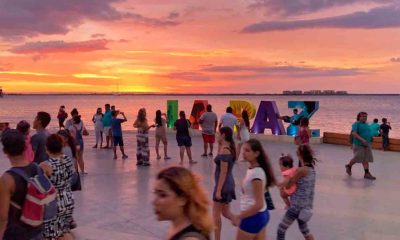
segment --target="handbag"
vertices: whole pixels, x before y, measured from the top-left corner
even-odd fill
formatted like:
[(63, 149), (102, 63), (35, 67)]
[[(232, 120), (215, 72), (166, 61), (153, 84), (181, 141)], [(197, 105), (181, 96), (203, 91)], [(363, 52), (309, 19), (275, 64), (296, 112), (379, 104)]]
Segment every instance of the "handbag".
[(81, 191), (82, 189), (80, 176), (79, 172), (75, 172), (71, 177), (71, 191)]
[(268, 191), (264, 193), (264, 195), (268, 211), (269, 210), (274, 210), (275, 208), (271, 195), (269, 192), (270, 191)]
[(82, 135), (84, 136), (88, 136), (89, 134), (89, 132), (85, 129), (83, 129)]

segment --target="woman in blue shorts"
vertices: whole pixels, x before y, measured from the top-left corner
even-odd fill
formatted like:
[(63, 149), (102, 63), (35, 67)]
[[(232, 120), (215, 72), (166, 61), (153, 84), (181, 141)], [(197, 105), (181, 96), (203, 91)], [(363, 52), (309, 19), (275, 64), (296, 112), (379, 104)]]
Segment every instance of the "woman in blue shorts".
[(269, 158), (267, 157), (261, 144), (257, 139), (249, 139), (243, 146), (243, 159), (249, 163), (249, 167), (243, 180), (242, 185), (242, 193), (240, 201), (241, 212), (237, 215), (234, 215), (232, 222), (234, 225), (239, 226), (236, 238), (238, 240), (260, 240), (266, 238), (266, 227), (269, 220), (269, 214), (265, 201), (264, 194), (268, 189), (270, 187), (276, 184), (276, 180), (273, 172)]

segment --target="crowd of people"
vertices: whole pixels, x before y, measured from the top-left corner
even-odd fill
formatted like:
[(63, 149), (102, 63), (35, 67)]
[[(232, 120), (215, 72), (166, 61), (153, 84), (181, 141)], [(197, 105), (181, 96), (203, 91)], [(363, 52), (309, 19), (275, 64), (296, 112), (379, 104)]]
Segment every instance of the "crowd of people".
[[(295, 160), (289, 155), (284, 155), (278, 160), (283, 180), (278, 181), (267, 153), (259, 140), (250, 138), (250, 124), (248, 112), (243, 110), (239, 119), (233, 113), (232, 107), (228, 107), (218, 122), (217, 116), (212, 110), (212, 106), (208, 105), (199, 122), (201, 126), (204, 151), (201, 157), (212, 157), (214, 153), (214, 145), (217, 140), (218, 147), (215, 158), (214, 188), (212, 195), (212, 214), (210, 214), (208, 197), (193, 172), (181, 166), (170, 167), (160, 171), (155, 178), (153, 207), (159, 221), (171, 221), (171, 226), (167, 234), (168, 240), (189, 239), (209, 239), (212, 234), (215, 240), (224, 239), (221, 235), (222, 224), (221, 216), (228, 218), (237, 229), (236, 240), (266, 239), (266, 230), (270, 217), (269, 210), (274, 208), (269, 192), (271, 187), (278, 187), (283, 201), (286, 207), (286, 212), (277, 230), (277, 239), (285, 239), (285, 233), (294, 221), (298, 222), (299, 228), (305, 239), (310, 240), (315, 239), (307, 226), (312, 214), (316, 176), (315, 164), (317, 160), (309, 143), (311, 135), (307, 118), (300, 119), (298, 134), (295, 139), (298, 168), (294, 167)], [(48, 112), (38, 112), (33, 122), (34, 135), (30, 135), (30, 124), (26, 121), (19, 122), (15, 130), (11, 129), (2, 132), (1, 139), (4, 153), (8, 158), (12, 167), (0, 177), (0, 239), (72, 239), (71, 230), (77, 226), (73, 218), (74, 203), (72, 190), (77, 174), (86, 175), (83, 155), (84, 151), (84, 137), (89, 134), (76, 108), (72, 109), (69, 120), (64, 106), (61, 106), (57, 115), (59, 132), (52, 134), (46, 129), (52, 119)], [(128, 121), (124, 113), (106, 103), (104, 114), (100, 107), (92, 117), (95, 133), (95, 144), (93, 148), (113, 149), (114, 159), (118, 159), (117, 150), (118, 145), (123, 159), (129, 158), (124, 149), (122, 124)], [(133, 126), (137, 129), (136, 138), (137, 142), (136, 157), (138, 166), (150, 166), (149, 129), (155, 128), (155, 143), (156, 160), (161, 159), (159, 146), (162, 141), (164, 159), (169, 161), (167, 134), (167, 115), (158, 110), (153, 124), (147, 120), (146, 108), (140, 108)], [(57, 191), (57, 210), (55, 215), (50, 218), (43, 217), (36, 226), (24, 218), (24, 201), (31, 183), (31, 179), (42, 175), (47, 177)], [(346, 166), (346, 171), (350, 176), (352, 166), (356, 163), (362, 163), (365, 170), (364, 178), (373, 180), (377, 179), (369, 172), (369, 163), (373, 161), (371, 146), (374, 127), (367, 125), (367, 113), (361, 111), (351, 129), (354, 157)], [(179, 164), (183, 164), (185, 151), (191, 164), (196, 164), (191, 152), (192, 143), (191, 124), (184, 111), (180, 111), (178, 120), (173, 123), (180, 154)], [(248, 168), (241, 184), (241, 194), (235, 192), (235, 178), (233, 172), (236, 162), (240, 159), (248, 163)], [(384, 118), (378, 130), (383, 138), (388, 138), (390, 123)], [(230, 207), (231, 202), (237, 199), (240, 195), (240, 211), (233, 212)], [(105, 147), (102, 141), (105, 135)]]

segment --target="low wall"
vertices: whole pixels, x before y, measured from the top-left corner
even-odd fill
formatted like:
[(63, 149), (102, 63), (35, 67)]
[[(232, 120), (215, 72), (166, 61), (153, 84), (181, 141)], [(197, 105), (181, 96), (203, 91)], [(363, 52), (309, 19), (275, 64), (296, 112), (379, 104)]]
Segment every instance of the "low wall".
[[(350, 136), (349, 134), (337, 133), (328, 132), (324, 132), (323, 137), (323, 143), (334, 144), (351, 146), (349, 140)], [(390, 144), (388, 148), (389, 151), (395, 151), (400, 152), (400, 139), (389, 138), (391, 139), (389, 140)], [(382, 138), (380, 137), (374, 137), (372, 143), (372, 148), (375, 149), (382, 149)]]
[[(279, 142), (294, 143), (294, 139), (292, 136), (284, 135), (273, 135), (259, 134), (255, 134), (251, 133), (250, 136), (252, 138), (269, 141)], [(321, 144), (322, 142), (322, 138), (320, 137), (313, 137), (310, 139), (310, 143), (313, 144)], [(196, 137), (201, 137), (202, 135), (200, 130), (193, 130), (193, 136)], [(168, 129), (167, 132), (167, 133), (172, 134), (176, 132), (172, 129)]]

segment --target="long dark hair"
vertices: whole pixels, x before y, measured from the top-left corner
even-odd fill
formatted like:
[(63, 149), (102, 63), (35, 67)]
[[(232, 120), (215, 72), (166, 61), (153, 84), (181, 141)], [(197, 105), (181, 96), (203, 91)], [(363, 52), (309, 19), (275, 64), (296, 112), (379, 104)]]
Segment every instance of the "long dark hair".
[(67, 130), (61, 130), (57, 132), (57, 134), (67, 138), (68, 139), (67, 142), (69, 147), (70, 147), (72, 154), (73, 157), (76, 158), (76, 145), (74, 139), (71, 135), (69, 131)]
[(267, 182), (266, 185), (266, 189), (276, 184), (276, 180), (272, 167), (271, 162), (269, 158), (266, 154), (259, 140), (255, 139), (251, 139), (246, 142), (250, 147), (253, 152), (259, 152), (259, 154), (257, 158), (257, 162), (264, 171), (266, 175)]
[(157, 126), (162, 126), (162, 124), (161, 111), (159, 110), (156, 111), (156, 116), (155, 121)]
[(235, 143), (233, 139), (233, 130), (229, 127), (221, 127), (219, 131), (221, 135), (224, 134), (224, 140), (228, 142), (229, 142), (229, 148), (234, 162), (236, 159), (236, 147)]
[(248, 112), (245, 110), (243, 110), (242, 113), (242, 119), (243, 119), (245, 124), (247, 128), (250, 128), (250, 124)]
[(314, 153), (310, 146), (308, 145), (300, 145), (297, 150), (299, 155), (300, 155), (304, 162), (304, 165), (309, 167), (314, 168), (315, 165), (318, 160), (314, 157)]

